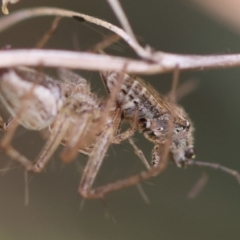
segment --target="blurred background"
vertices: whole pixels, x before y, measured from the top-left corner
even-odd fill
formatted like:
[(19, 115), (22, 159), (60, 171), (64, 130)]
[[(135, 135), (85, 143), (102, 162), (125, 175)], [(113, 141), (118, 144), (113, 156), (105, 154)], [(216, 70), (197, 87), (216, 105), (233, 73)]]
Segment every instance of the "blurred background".
[[(174, 164), (170, 164), (165, 172), (159, 176), (141, 184), (142, 188), (149, 200), (148, 204), (136, 186), (108, 194), (104, 200), (93, 200), (83, 201), (77, 192), (82, 170), (87, 160), (82, 154), (75, 161), (67, 165), (61, 163), (59, 156), (61, 146), (42, 174), (29, 174), (29, 206), (24, 206), (24, 193), (25, 189), (23, 168), (1, 155), (1, 168), (9, 166), (10, 170), (2, 172), (0, 179), (0, 240), (43, 240), (73, 240), (77, 239), (96, 240), (105, 239), (126, 240), (165, 239), (169, 240), (208, 239), (240, 239), (240, 186), (234, 178), (219, 171), (195, 167), (179, 170)], [(152, 0), (146, 1), (142, 0), (132, 1), (122, 0), (121, 2), (136, 35), (142, 44), (148, 44), (156, 49), (168, 52), (187, 54), (223, 54), (240, 52), (240, 35), (238, 29), (240, 18), (232, 20), (226, 16), (233, 16), (237, 6), (223, 7), (224, 17), (218, 9), (224, 0), (206, 7), (205, 2), (215, 2), (210, 1)], [(198, 87), (179, 102), (185, 108), (195, 125), (195, 144), (197, 156), (196, 161), (216, 162), (240, 171), (240, 112), (239, 108), (240, 68), (190, 72), (181, 73), (180, 83), (189, 80), (198, 81)], [(44, 48), (53, 49), (88, 50), (110, 33), (96, 26), (80, 23), (72, 19), (62, 19), (56, 32)], [(98, 176), (96, 185), (112, 182), (140, 171), (143, 167), (127, 142), (117, 146), (111, 146)], [(80, 12), (104, 19), (114, 24), (120, 25), (105, 0), (74, 1), (34, 0), (22, 0), (18, 4), (9, 6), (10, 12), (27, 7), (52, 6)], [(49, 27), (54, 18), (44, 17), (25, 21), (0, 34), (0, 47), (10, 45), (14, 48), (32, 48)], [(13, 145), (32, 160), (36, 157), (44, 143), (40, 134), (20, 128), (16, 134)], [(153, 76), (142, 77), (151, 84), (162, 94), (168, 93), (171, 87), (172, 73)], [(101, 96), (105, 94), (98, 73), (78, 71), (91, 82), (92, 90)], [(194, 199), (187, 198), (189, 191), (203, 174), (207, 174), (208, 182), (202, 192)], [(136, 143), (144, 152), (146, 157), (150, 160), (152, 145), (140, 135), (135, 135)], [(123, 42), (114, 45), (111, 49), (116, 55), (135, 56)], [(44, 69), (47, 74), (54, 75), (54, 69)], [(1, 114), (7, 119), (6, 111), (1, 107)]]

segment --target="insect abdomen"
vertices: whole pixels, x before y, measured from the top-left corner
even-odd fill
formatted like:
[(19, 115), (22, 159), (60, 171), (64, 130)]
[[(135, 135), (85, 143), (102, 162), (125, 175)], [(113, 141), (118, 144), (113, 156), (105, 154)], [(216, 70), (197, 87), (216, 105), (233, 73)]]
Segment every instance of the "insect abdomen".
[[(126, 118), (134, 118), (137, 110), (139, 118), (144, 116), (150, 118), (155, 118), (161, 116), (165, 112), (158, 103), (155, 99), (148, 91), (146, 87), (141, 85), (137, 80), (126, 74), (123, 74), (123, 82), (121, 86), (120, 92), (117, 99), (118, 103), (122, 109)], [(103, 74), (106, 82), (107, 88), (109, 89), (110, 93), (116, 85), (120, 78), (122, 74), (115, 72), (108, 72)]]

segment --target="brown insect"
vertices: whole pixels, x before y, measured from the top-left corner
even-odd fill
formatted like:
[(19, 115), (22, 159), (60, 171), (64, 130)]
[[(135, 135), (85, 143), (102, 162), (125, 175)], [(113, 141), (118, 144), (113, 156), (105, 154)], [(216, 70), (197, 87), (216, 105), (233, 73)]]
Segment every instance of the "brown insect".
[[(171, 139), (172, 143), (170, 149), (170, 151), (177, 166), (183, 167), (189, 159), (191, 159), (195, 156), (193, 144), (193, 127), (191, 122), (185, 111), (179, 106), (169, 101), (154, 90), (150, 85), (146, 85), (141, 79), (132, 77), (126, 74), (125, 73), (123, 83), (117, 98), (117, 103), (121, 108), (123, 112), (123, 117), (131, 122), (133, 121), (137, 111), (138, 118), (137, 122), (139, 131), (143, 133), (145, 137), (155, 145), (152, 154), (152, 162), (153, 166), (157, 166), (159, 161), (161, 161), (161, 154), (164, 150), (168, 135), (170, 121), (172, 117), (172, 128)], [(114, 88), (119, 78), (119, 73), (115, 72), (104, 72), (102, 76), (109, 92), (111, 92)]]
[[(152, 161), (153, 167), (150, 167), (142, 152), (136, 146), (130, 138), (130, 142), (133, 146), (137, 154), (143, 161), (148, 169), (148, 171), (141, 172), (140, 174), (121, 180), (109, 184), (92, 190), (88, 189), (84, 195), (86, 197), (90, 197), (95, 198), (102, 197), (109, 192), (134, 185), (155, 175), (161, 172), (166, 168), (168, 157), (172, 157), (178, 167), (183, 167), (189, 165), (206, 166), (224, 171), (236, 177), (236, 178), (240, 184), (240, 174), (236, 171), (220, 165), (216, 163), (210, 163), (191, 160), (195, 157), (193, 142), (193, 127), (191, 122), (184, 110), (173, 102), (163, 97), (150, 86), (145, 84), (142, 80), (123, 74), (123, 79), (117, 99), (117, 104), (121, 109), (123, 113), (123, 119), (128, 119), (131, 123), (137, 120), (137, 126), (139, 131), (142, 132), (147, 139), (154, 143), (154, 146), (152, 154)], [(103, 72), (102, 77), (109, 92), (110, 92), (114, 89), (122, 74), (117, 72)], [(80, 191), (82, 194), (82, 189), (80, 185)]]

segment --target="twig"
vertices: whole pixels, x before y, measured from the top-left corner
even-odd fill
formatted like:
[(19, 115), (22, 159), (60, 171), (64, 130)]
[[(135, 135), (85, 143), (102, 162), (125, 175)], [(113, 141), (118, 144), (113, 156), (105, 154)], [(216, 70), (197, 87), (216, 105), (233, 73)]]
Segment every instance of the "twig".
[(180, 70), (198, 70), (220, 68), (224, 68), (240, 66), (240, 54), (234, 54), (214, 56), (186, 56), (170, 54), (166, 54), (162, 62), (160, 63), (153, 63), (125, 58), (106, 55), (102, 55), (91, 53), (57, 50), (44, 50), (27, 49), (23, 50), (8, 50), (0, 51), (0, 68), (15, 67), (20, 65), (31, 66), (54, 67), (58, 68), (60, 67), (64, 67), (72, 69), (82, 69), (100, 71), (112, 70), (115, 71), (121, 71), (125, 63), (129, 62), (125, 72), (139, 74), (153, 74), (173, 71), (177, 64)]
[(56, 30), (58, 26), (61, 19), (61, 17), (56, 17), (52, 23), (50, 28), (47, 31), (37, 43), (35, 47), (39, 49), (43, 48), (48, 41), (54, 33)]
[(142, 47), (136, 42), (123, 30), (105, 21), (83, 14), (56, 8), (32, 8), (34, 9), (21, 10), (0, 19), (0, 32), (21, 21), (34, 17), (47, 15), (67, 17), (75, 18), (79, 20), (84, 20), (104, 27), (117, 34), (129, 44), (129, 46), (133, 48), (138, 55), (152, 61), (139, 61), (117, 57), (104, 56), (88, 53), (79, 53), (67, 51), (39, 50), (13, 50), (0, 52), (0, 67), (11, 67), (19, 65), (37, 66), (41, 65), (47, 67), (66, 67), (74, 69), (76, 68), (81, 69), (101, 71), (108, 70), (120, 71), (126, 62), (128, 62), (126, 72), (142, 74), (153, 74), (173, 71), (177, 65), (180, 71), (185, 70), (198, 70), (218, 68), (226, 68), (240, 66), (240, 54), (214, 55), (203, 56), (199, 55), (181, 55), (168, 53), (164, 53), (159, 51), (152, 53)]
[(152, 54), (147, 50), (142, 47), (135, 41), (124, 31), (120, 28), (110, 23), (94, 17), (76, 12), (57, 8), (38, 7), (40, 8), (33, 8), (24, 10), (20, 10), (15, 12), (8, 16), (6, 16), (0, 19), (0, 32), (19, 22), (30, 18), (42, 16), (57, 16), (74, 18), (80, 21), (86, 21), (103, 27), (110, 30), (118, 35), (124, 40), (125, 40), (128, 45), (134, 49), (137, 54), (143, 58), (146, 59), (152, 60)]
[(136, 43), (138, 44), (132, 29), (126, 16), (118, 0), (107, 0), (112, 9), (117, 17), (123, 28)]

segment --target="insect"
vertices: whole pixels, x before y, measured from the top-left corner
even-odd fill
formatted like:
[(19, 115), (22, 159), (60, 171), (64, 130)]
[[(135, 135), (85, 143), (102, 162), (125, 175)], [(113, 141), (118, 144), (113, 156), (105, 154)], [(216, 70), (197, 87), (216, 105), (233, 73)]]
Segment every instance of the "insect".
[[(195, 156), (193, 142), (193, 127), (189, 118), (183, 109), (179, 106), (163, 97), (150, 86), (145, 84), (142, 80), (133, 77), (127, 74), (122, 75), (123, 80), (116, 100), (123, 113), (123, 118), (129, 120), (130, 122), (137, 121), (137, 127), (139, 131), (143, 133), (148, 140), (154, 143), (154, 147), (152, 153), (152, 167), (149, 166), (144, 156), (133, 143), (130, 138), (130, 140), (135, 150), (142, 159), (149, 170), (141, 172), (141, 173), (119, 181), (94, 189), (88, 191), (85, 196), (95, 198), (102, 197), (109, 192), (134, 185), (155, 175), (163, 171), (167, 164), (168, 155), (170, 154), (178, 167), (183, 167), (190, 165), (205, 166), (221, 170), (234, 176), (240, 184), (240, 174), (236, 171), (220, 165), (216, 163), (211, 163), (196, 161), (192, 161)], [(107, 89), (110, 93), (114, 89), (122, 73), (109, 71), (101, 74)]]
[[(164, 151), (168, 148), (178, 167), (194, 163), (190, 159), (194, 156), (193, 141), (193, 129), (190, 121), (183, 109), (166, 100), (151, 88), (139, 80), (122, 73), (111, 72), (102, 74), (108, 89), (111, 93), (108, 99), (98, 99), (96, 95), (90, 92), (90, 88), (85, 79), (66, 70), (61, 73), (63, 79), (69, 79), (64, 82), (57, 81), (31, 69), (21, 68), (14, 69), (2, 69), (0, 75), (0, 99), (14, 118), (10, 123), (2, 124), (2, 128), (7, 131), (0, 144), (3, 151), (13, 159), (17, 161), (30, 171), (41, 172), (60, 143), (66, 146), (61, 156), (64, 161), (69, 161), (79, 152), (90, 155), (83, 174), (79, 188), (79, 194), (85, 198), (100, 198), (109, 192), (136, 184), (142, 180), (146, 179), (163, 170), (166, 165)], [(94, 181), (102, 163), (107, 150), (110, 144), (118, 143), (131, 137), (134, 133), (136, 126), (147, 138), (155, 144), (152, 156), (153, 168), (146, 164), (149, 170), (138, 175), (103, 186), (92, 188)], [(38, 130), (49, 126), (51, 134), (42, 150), (34, 162), (29, 160), (12, 147), (10, 143), (17, 126), (17, 122), (29, 129)], [(128, 119), (133, 126), (121, 134), (117, 134), (123, 119)], [(221, 169), (239, 177), (238, 173), (224, 167), (214, 165)], [(201, 161), (196, 163), (201, 166)]]
[[(95, 118), (99, 117), (100, 111), (97, 109), (100, 108), (101, 102), (95, 95), (90, 92), (90, 88), (85, 79), (78, 77), (69, 72), (62, 72), (62, 75), (68, 75), (70, 83), (53, 80), (43, 74), (30, 69), (22, 68), (16, 69), (1, 69), (0, 98), (3, 103), (12, 116), (21, 124), (28, 129), (33, 130), (40, 130), (46, 127), (50, 127), (51, 135), (42, 151), (34, 164), (23, 156), (17, 154), (13, 148), (8, 145), (9, 141), (7, 137), (4, 138), (1, 145), (4, 151), (12, 158), (18, 161), (29, 170), (36, 172), (41, 172), (52, 154), (60, 143), (68, 141), (69, 148), (71, 144), (68, 140), (73, 133), (71, 131), (75, 130), (75, 134), (84, 134), (83, 131), (88, 129), (86, 124)], [(77, 117), (81, 116), (83, 128), (77, 131), (73, 128), (77, 122)], [(82, 152), (87, 154), (87, 149), (86, 151), (82, 145)]]
[[(76, 150), (89, 156), (90, 162), (96, 162), (95, 158), (103, 158), (108, 147), (111, 142), (118, 143), (127, 138), (128, 131), (114, 138), (114, 135), (118, 128), (120, 120), (120, 111), (112, 103), (112, 99), (108, 100), (98, 99), (96, 95), (90, 92), (90, 88), (86, 80), (77, 75), (65, 70), (61, 72), (62, 79), (69, 79), (65, 82), (57, 81), (31, 69), (21, 67), (14, 69), (2, 69), (0, 75), (0, 99), (10, 113), (15, 118), (8, 123), (2, 124), (2, 128), (7, 131), (0, 144), (3, 151), (9, 156), (20, 163), (28, 170), (36, 172), (41, 172), (60, 143), (67, 145), (61, 157), (67, 161), (74, 157)], [(12, 147), (10, 143), (17, 125), (19, 123), (28, 129), (35, 130), (40, 130), (46, 127), (49, 127), (51, 134), (42, 150), (34, 162), (29, 160)], [(91, 178), (98, 172), (87, 166), (83, 178), (84, 179), (89, 168), (92, 173)]]
[[(137, 112), (138, 116), (137, 122), (139, 131), (143, 133), (148, 140), (154, 143), (154, 147), (152, 153), (152, 165), (156, 167), (161, 159), (161, 153), (164, 150), (170, 126), (169, 125), (172, 117), (172, 128), (170, 152), (177, 166), (184, 167), (187, 161), (195, 157), (193, 142), (193, 127), (191, 121), (185, 111), (174, 103), (172, 103), (154, 90), (150, 85), (146, 85), (141, 79), (132, 77), (132, 76), (125, 74), (123, 82), (117, 100), (117, 102), (122, 109), (124, 118), (132, 122)], [(115, 72), (102, 72), (102, 77), (109, 92), (111, 92), (115, 85), (116, 85), (119, 78), (119, 73)]]

